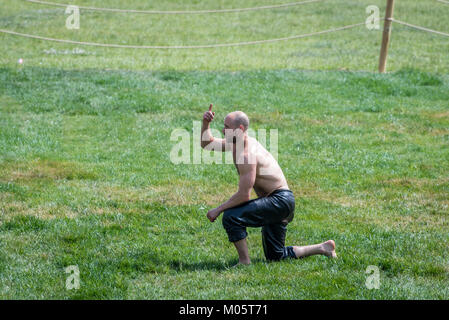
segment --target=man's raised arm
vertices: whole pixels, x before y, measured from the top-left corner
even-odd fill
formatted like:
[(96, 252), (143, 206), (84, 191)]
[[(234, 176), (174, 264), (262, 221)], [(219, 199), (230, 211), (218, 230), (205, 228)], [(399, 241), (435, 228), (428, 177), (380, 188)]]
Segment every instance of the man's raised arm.
[(210, 123), (214, 118), (215, 112), (212, 112), (212, 104), (209, 105), (209, 110), (205, 112), (203, 116), (203, 120), (201, 132), (201, 147), (208, 150), (221, 151), (225, 151), (226, 147), (225, 143), (225, 139), (217, 138), (213, 137), (210, 128)]

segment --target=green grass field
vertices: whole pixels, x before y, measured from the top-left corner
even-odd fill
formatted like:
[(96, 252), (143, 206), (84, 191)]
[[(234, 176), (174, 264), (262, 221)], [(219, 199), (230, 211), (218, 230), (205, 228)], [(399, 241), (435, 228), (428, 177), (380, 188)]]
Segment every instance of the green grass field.
[[(394, 24), (386, 75), (376, 73), (382, 31), (369, 31), (364, 27), (298, 40), (246, 47), (191, 50), (135, 50), (66, 45), (0, 34), (0, 246), (0, 299), (449, 299), (449, 39)], [(253, 263), (250, 267), (231, 269), (237, 261), (236, 251), (228, 241), (220, 220), (210, 224), (205, 213), (229, 198), (237, 189), (238, 177), (232, 164), (215, 165), (172, 164), (169, 154), (174, 143), (169, 137), (175, 128), (192, 130), (193, 121), (199, 121), (211, 102), (218, 118), (211, 127), (221, 129), (223, 116), (237, 108), (248, 113), (253, 129), (279, 129), (279, 162), (296, 197), (295, 219), (288, 226), (287, 245), (302, 245), (335, 239), (339, 258), (333, 261), (320, 256), (267, 264), (263, 254), (260, 229), (249, 229), (248, 245)], [(81, 11), (81, 30), (66, 30), (64, 9), (21, 1), (4, 0), (0, 5), (0, 29), (64, 39), (109, 43), (149, 45), (180, 45), (235, 42), (275, 38), (331, 28), (366, 20), (365, 6), (377, 4), (383, 16), (385, 1), (328, 1), (283, 9), (238, 13), (180, 16), (133, 15)], [(396, 1), (395, 18), (448, 33), (449, 6), (435, 1)], [(72, 3), (99, 7), (172, 10), (217, 8), (217, 1), (152, 1), (86, 0)], [(66, 290), (66, 266), (79, 267), (81, 281), (79, 290)], [(237, 1), (222, 1), (222, 8), (250, 7), (285, 2), (264, 0)], [(368, 289), (365, 284), (369, 265), (380, 269), (380, 289)]]

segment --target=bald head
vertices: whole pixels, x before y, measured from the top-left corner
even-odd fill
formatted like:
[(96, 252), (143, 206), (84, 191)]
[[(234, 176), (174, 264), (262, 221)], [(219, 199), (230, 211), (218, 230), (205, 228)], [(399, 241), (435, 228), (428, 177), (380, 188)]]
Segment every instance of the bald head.
[(249, 125), (249, 119), (247, 115), (244, 112), (240, 111), (235, 111), (230, 113), (225, 117), (231, 121), (232, 122), (233, 128), (237, 129), (238, 128), (242, 125), (244, 129), (243, 131), (245, 131), (248, 129)]

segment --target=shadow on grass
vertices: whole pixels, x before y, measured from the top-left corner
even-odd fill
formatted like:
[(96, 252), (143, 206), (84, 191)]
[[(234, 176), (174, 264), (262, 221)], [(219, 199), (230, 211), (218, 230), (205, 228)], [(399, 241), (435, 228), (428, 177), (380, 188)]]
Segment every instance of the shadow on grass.
[[(212, 260), (193, 263), (176, 260), (171, 260), (168, 264), (170, 268), (176, 271), (198, 271), (202, 270), (225, 271), (230, 269), (238, 263), (238, 259), (234, 259), (228, 261), (224, 263), (220, 261), (212, 261)], [(252, 264), (266, 262), (266, 260), (258, 258), (259, 259), (252, 259)]]

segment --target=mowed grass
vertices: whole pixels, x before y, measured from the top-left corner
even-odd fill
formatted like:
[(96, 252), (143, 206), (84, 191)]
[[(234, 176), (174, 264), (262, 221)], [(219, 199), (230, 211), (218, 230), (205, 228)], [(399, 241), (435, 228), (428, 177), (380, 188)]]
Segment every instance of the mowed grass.
[[(375, 74), (382, 32), (361, 27), (336, 33), (291, 41), (244, 47), (191, 50), (135, 50), (66, 45), (0, 34), (0, 257), (0, 299), (449, 299), (449, 267), (448, 226), (449, 186), (449, 43), (446, 37), (415, 31), (394, 23), (386, 75)], [(230, 269), (237, 261), (235, 250), (228, 241), (220, 218), (213, 224), (206, 219), (206, 212), (229, 198), (237, 189), (238, 177), (232, 164), (172, 164), (169, 153), (177, 142), (169, 138), (175, 129), (191, 130), (211, 102), (218, 118), (212, 126), (220, 131), (225, 114), (238, 108), (249, 114), (252, 129), (279, 129), (279, 162), (297, 199), (295, 217), (288, 227), (287, 245), (303, 245), (335, 239), (339, 258), (333, 261), (320, 256), (268, 264), (263, 256), (260, 229), (249, 229), (248, 243), (253, 264), (246, 268)], [(132, 15), (81, 11), (81, 30), (66, 30), (64, 8), (7, 0), (0, 3), (0, 28), (56, 38), (105, 43), (148, 45), (190, 45), (260, 40), (313, 32), (365, 21), (367, 5), (378, 5), (383, 16), (385, 0), (338, 0), (281, 9), (241, 13), (179, 16)], [(88, 6), (150, 10), (192, 10), (249, 7), (287, 2), (279, 0), (224, 1), (108, 1), (81, 0), (70, 3)], [(436, 1), (396, 0), (395, 18), (448, 33), (449, 6)], [(78, 265), (81, 281), (79, 290), (66, 290), (66, 266)], [(365, 285), (369, 265), (380, 268), (380, 288), (371, 290)]]
[[(80, 70), (65, 71), (49, 68), (26, 67), (18, 69), (0, 68), (0, 297), (14, 299), (375, 299), (448, 299), (449, 262), (448, 235), (449, 176), (449, 80), (447, 76), (407, 69), (387, 75), (338, 71), (330, 72), (309, 72), (294, 70), (226, 72), (175, 72)], [(212, 224), (205, 217), (207, 210), (220, 204), (236, 191), (238, 178), (233, 165), (172, 164), (169, 153), (176, 142), (169, 139), (174, 129), (183, 128), (191, 132), (194, 121), (199, 121), (210, 103), (214, 103), (217, 120), (212, 127), (221, 130), (223, 117), (235, 108), (247, 111), (254, 129), (279, 129), (279, 162), (297, 199), (295, 218), (288, 228), (287, 245), (303, 245), (334, 239), (337, 244), (338, 260), (316, 256), (301, 260), (267, 263), (264, 258), (259, 229), (249, 229), (248, 243), (253, 264), (246, 268), (230, 269), (237, 262), (235, 250), (228, 241), (220, 219)], [(66, 290), (66, 266), (78, 265), (81, 281), (79, 290)], [(380, 271), (380, 289), (369, 290), (365, 285), (367, 266), (377, 266)]]
[[(386, 0), (331, 0), (275, 9), (234, 13), (179, 15), (158, 15), (117, 13), (80, 10), (80, 30), (67, 30), (65, 8), (36, 4), (21, 0), (4, 0), (0, 5), (0, 28), (39, 36), (87, 42), (128, 45), (159, 45), (164, 46), (218, 44), (273, 39), (311, 33), (363, 22), (368, 18), (367, 7), (371, 5), (378, 6), (381, 19), (385, 13)], [(352, 29), (300, 39), (248, 46), (177, 50), (138, 50), (71, 45), (25, 38), (0, 33), (0, 64), (15, 67), (19, 58), (23, 59), (26, 66), (47, 66), (65, 69), (94, 68), (124, 70), (209, 70), (213, 71), (268, 70), (296, 68), (310, 70), (350, 70), (377, 71), (382, 33), (382, 20), (380, 30), (369, 30), (363, 25)], [(412, 67), (425, 71), (441, 73), (449, 73), (449, 37), (419, 31), (393, 23), (387, 70), (394, 71)], [(145, 10), (193, 10), (241, 8), (288, 3), (288, 0), (228, 0), (218, 2), (214, 0), (190, 1), (172, 0), (168, 1), (118, 0), (76, 0), (68, 3), (85, 6)], [(448, 33), (449, 6), (435, 0), (396, 0), (394, 17), (403, 21)]]

